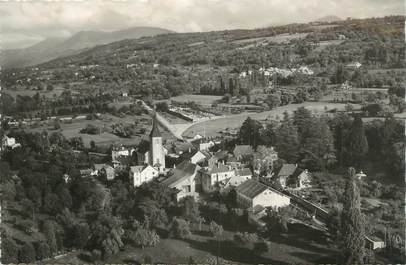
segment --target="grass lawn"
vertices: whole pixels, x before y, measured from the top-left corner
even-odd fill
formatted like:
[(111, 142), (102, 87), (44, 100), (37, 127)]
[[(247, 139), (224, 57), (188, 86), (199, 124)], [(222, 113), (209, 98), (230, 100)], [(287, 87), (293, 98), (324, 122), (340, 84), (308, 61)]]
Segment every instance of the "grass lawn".
[[(277, 265), (335, 263), (335, 256), (337, 253), (331, 243), (323, 232), (309, 228), (299, 224), (291, 225), (288, 234), (271, 236), (269, 240), (269, 251), (260, 255), (256, 254), (252, 250), (242, 246), (234, 245), (233, 240), (234, 232), (228, 231), (224, 231), (219, 244), (207, 231), (209, 225), (204, 225), (202, 231), (193, 231), (193, 234), (187, 239), (182, 240), (169, 238), (162, 239), (155, 247), (142, 249), (129, 246), (104, 262), (109, 264), (118, 263), (136, 264), (141, 263), (146, 255), (152, 258), (154, 263), (178, 264), (182, 263), (187, 264), (191, 256), (195, 263), (216, 264), (218, 254), (220, 264), (273, 264)], [(72, 253), (60, 258), (53, 259), (50, 261), (60, 264), (64, 263), (77, 264), (85, 263), (78, 258), (78, 253)]]
[(235, 232), (225, 230), (219, 243), (208, 233), (208, 225), (204, 225), (202, 231), (193, 231), (193, 234), (187, 239), (181, 240), (169, 238), (162, 239), (158, 245), (152, 248), (139, 249), (141, 248), (128, 247), (107, 261), (109, 263), (133, 263), (136, 261), (141, 262), (145, 255), (152, 257), (155, 263), (168, 263), (172, 264), (187, 263), (191, 256), (196, 263), (216, 264), (217, 254), (221, 264), (283, 264), (281, 265), (296, 263), (306, 264), (313, 263), (331, 263), (335, 261), (334, 256), (336, 253), (324, 233), (299, 224), (295, 224), (290, 226), (290, 232), (286, 235), (282, 235), (272, 236), (269, 241), (269, 251), (260, 255), (256, 255), (252, 250), (242, 246), (238, 246), (233, 243), (233, 239)]
[[(68, 123), (60, 122), (61, 128), (61, 133), (67, 138), (82, 137), (84, 144), (89, 147), (92, 140), (98, 145), (103, 146), (108, 146), (111, 144), (136, 145), (149, 134), (152, 124), (151, 122), (141, 123), (137, 126), (137, 130), (143, 127), (147, 130), (144, 135), (135, 135), (131, 138), (121, 138), (107, 131), (100, 134), (93, 135), (80, 133), (81, 129), (85, 128), (88, 123), (102, 128), (104, 127), (108, 130), (110, 130), (110, 126), (115, 123), (132, 124), (137, 120), (144, 119), (152, 119), (149, 115), (134, 116), (128, 115), (121, 117), (117, 117), (106, 113), (101, 120), (79, 120)], [(54, 122), (51, 121), (47, 124), (45, 123), (37, 127), (29, 129), (28, 131), (40, 132), (46, 130), (50, 133), (54, 132), (53, 127)], [(174, 137), (170, 133), (161, 128), (161, 132), (165, 139)]]

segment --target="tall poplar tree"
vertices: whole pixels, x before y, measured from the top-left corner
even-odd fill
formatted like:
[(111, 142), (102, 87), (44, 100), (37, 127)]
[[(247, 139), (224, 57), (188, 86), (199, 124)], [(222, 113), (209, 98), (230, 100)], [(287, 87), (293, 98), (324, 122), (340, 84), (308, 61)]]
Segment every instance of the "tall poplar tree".
[(362, 120), (360, 116), (356, 116), (353, 122), (348, 136), (346, 145), (347, 161), (350, 165), (358, 167), (362, 165), (363, 160), (369, 149), (364, 127)]
[(342, 263), (347, 264), (363, 264), (365, 239), (365, 221), (360, 209), (361, 203), (359, 190), (356, 183), (355, 174), (355, 168), (349, 168), (348, 173), (349, 174), (344, 195), (343, 209), (341, 215), (341, 223), (340, 244), (342, 259)]

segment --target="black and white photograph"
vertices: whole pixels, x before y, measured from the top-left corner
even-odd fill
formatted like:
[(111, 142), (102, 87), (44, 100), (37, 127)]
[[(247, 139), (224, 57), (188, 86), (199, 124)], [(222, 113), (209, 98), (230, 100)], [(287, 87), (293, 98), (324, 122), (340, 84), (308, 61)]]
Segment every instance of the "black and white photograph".
[(209, 265), (406, 264), (405, 166), (406, 0), (0, 0), (0, 264), (24, 264)]

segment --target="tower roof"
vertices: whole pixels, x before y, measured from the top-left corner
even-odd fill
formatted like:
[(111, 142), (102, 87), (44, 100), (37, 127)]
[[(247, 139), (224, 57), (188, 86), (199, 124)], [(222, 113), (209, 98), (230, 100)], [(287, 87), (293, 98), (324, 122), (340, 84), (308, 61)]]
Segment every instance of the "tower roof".
[(153, 137), (162, 137), (159, 131), (158, 126), (158, 122), (156, 116), (156, 115), (155, 113), (153, 120), (153, 125), (150, 135), (151, 139)]

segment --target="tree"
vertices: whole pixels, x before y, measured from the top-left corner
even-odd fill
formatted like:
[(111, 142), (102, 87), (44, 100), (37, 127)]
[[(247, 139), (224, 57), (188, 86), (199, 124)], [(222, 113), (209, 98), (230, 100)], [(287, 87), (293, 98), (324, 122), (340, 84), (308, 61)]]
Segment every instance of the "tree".
[(219, 238), (223, 233), (223, 231), (224, 231), (222, 226), (217, 224), (215, 221), (211, 221), (210, 226), (210, 231), (213, 237)]
[(262, 241), (254, 243), (253, 247), (253, 251), (259, 255), (260, 255), (268, 251), (269, 249), (268, 245), (265, 241)]
[(49, 247), (51, 254), (52, 254), (56, 253), (58, 249), (57, 246), (56, 233), (55, 224), (51, 221), (45, 221), (42, 231), (45, 237), (47, 243)]
[(4, 264), (9, 264), (11, 263), (16, 264), (18, 263), (19, 253), (19, 248), (15, 241), (9, 237), (5, 237), (3, 233), (2, 235), (1, 250), (1, 263)]
[(140, 227), (135, 230), (137, 231), (129, 230), (128, 229), (126, 237), (133, 245), (144, 248), (145, 247), (152, 247), (159, 243), (160, 238), (159, 237), (155, 230), (149, 230), (144, 226), (140, 226)]
[(351, 165), (355, 165), (356, 167), (360, 167), (366, 154), (368, 153), (368, 144), (367, 139), (365, 135), (365, 131), (361, 117), (358, 114), (354, 119), (354, 120), (350, 129), (346, 145), (346, 151), (348, 158), (347, 162)]
[(58, 130), (61, 129), (60, 121), (58, 118), (54, 120), (54, 130)]
[(276, 142), (276, 134), (277, 124), (275, 121), (271, 121), (271, 122), (267, 124), (265, 128), (262, 132), (261, 137), (263, 143), (268, 146), (274, 146)]
[(34, 248), (32, 244), (28, 242), (26, 242), (19, 251), (19, 262), (22, 263), (30, 263), (34, 262), (36, 257), (36, 253)]
[(298, 135), (297, 128), (290, 119), (286, 117), (283, 121), (281, 125), (276, 132), (276, 148), (278, 152), (278, 156), (283, 159), (287, 160), (289, 162), (294, 162), (298, 159), (299, 143), (299, 139)]
[(268, 104), (269, 108), (272, 109), (281, 105), (281, 99), (280, 95), (275, 94), (271, 94), (266, 98), (265, 103)]
[(50, 250), (48, 244), (45, 242), (38, 242), (40, 243), (36, 244), (36, 256), (37, 260), (41, 260), (47, 258), (51, 256)]
[(179, 238), (183, 239), (186, 238), (191, 235), (189, 224), (186, 220), (179, 218), (174, 218), (172, 222), (171, 229), (171, 233), (175, 238)]
[(77, 248), (82, 249), (86, 246), (90, 236), (90, 230), (88, 225), (86, 224), (88, 223), (85, 223), (81, 224), (77, 224), (74, 229), (74, 244)]
[(261, 123), (248, 117), (243, 123), (240, 129), (239, 134), (239, 139), (241, 143), (242, 144), (246, 144), (250, 145), (255, 148), (261, 143), (261, 135), (260, 133), (262, 129), (262, 127)]
[(340, 245), (343, 261), (346, 264), (363, 264), (364, 251), (365, 241), (364, 243), (365, 231), (365, 226), (364, 217), (360, 210), (361, 204), (360, 195), (355, 178), (355, 168), (350, 168), (348, 172), (348, 178), (344, 195), (343, 209), (341, 215), (341, 234)]
[(312, 117), (312, 115), (310, 111), (304, 107), (299, 107), (298, 109), (294, 111), (293, 118), (293, 123), (297, 128), (298, 133), (300, 138), (300, 142), (303, 143), (309, 133), (308, 131), (312, 126), (310, 122), (311, 122), (314, 117)]
[(313, 118), (308, 124), (308, 126), (305, 138), (303, 140), (301, 151), (301, 157), (302, 161), (306, 166), (308, 168), (315, 170), (325, 169), (328, 166), (334, 163), (336, 160), (334, 144), (334, 139), (331, 131), (325, 119), (323, 118)]
[(182, 214), (185, 219), (191, 222), (195, 222), (198, 221), (200, 214), (200, 212), (198, 206), (194, 198), (195, 197), (189, 196), (183, 199), (183, 212)]
[(168, 103), (166, 102), (158, 102), (160, 103), (156, 103), (156, 110), (162, 112), (167, 112), (169, 109)]

